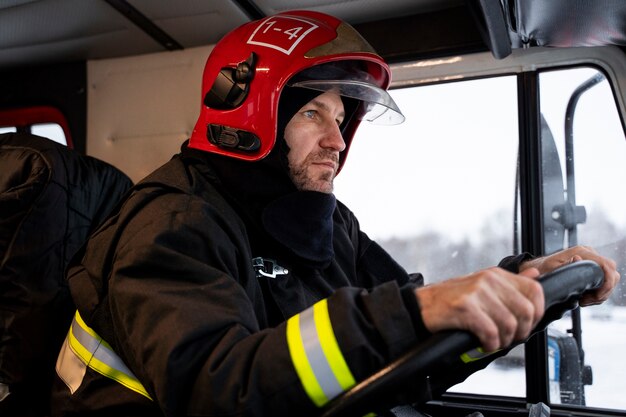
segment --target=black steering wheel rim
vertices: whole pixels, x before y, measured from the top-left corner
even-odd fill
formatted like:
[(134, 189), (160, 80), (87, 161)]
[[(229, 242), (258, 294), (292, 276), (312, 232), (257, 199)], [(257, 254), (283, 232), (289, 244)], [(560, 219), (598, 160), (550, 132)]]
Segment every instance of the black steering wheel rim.
[[(372, 407), (372, 404), (382, 404), (391, 408), (395, 404), (387, 404), (389, 397), (394, 398), (395, 387), (402, 387), (411, 381), (423, 379), (436, 369), (440, 372), (444, 368), (455, 362), (449, 358), (457, 358), (470, 351), (474, 351), (478, 343), (478, 339), (467, 331), (442, 331), (418, 344), (403, 355), (330, 402), (324, 409), (322, 417), (362, 416), (379, 407)], [(548, 323), (561, 317), (565, 312), (574, 308), (583, 294), (602, 285), (604, 278), (603, 270), (594, 261), (578, 261), (561, 267), (539, 278), (545, 296), (545, 309), (544, 318), (533, 332), (543, 331)]]

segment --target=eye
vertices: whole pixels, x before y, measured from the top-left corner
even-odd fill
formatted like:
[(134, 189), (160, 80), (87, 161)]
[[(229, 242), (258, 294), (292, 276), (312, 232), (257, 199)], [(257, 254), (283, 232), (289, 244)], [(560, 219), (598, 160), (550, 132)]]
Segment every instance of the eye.
[(316, 117), (317, 115), (317, 111), (315, 110), (304, 110), (302, 114), (306, 117), (310, 119), (312, 119)]

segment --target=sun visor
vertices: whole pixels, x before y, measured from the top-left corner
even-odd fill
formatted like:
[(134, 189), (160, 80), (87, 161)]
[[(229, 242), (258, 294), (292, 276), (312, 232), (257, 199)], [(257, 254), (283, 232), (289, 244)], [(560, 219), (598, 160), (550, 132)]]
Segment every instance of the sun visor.
[(310, 89), (322, 92), (332, 91), (342, 96), (359, 100), (365, 103), (363, 114), (359, 118), (376, 124), (389, 125), (401, 124), (406, 119), (395, 102), (387, 91), (367, 82), (355, 80), (338, 79), (340, 80), (304, 80), (293, 83), (290, 87), (297, 87)]

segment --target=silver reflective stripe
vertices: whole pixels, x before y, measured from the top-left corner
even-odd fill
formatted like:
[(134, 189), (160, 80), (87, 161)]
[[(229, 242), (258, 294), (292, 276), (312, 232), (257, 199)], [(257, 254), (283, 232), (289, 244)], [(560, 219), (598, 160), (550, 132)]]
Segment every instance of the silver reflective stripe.
[(117, 371), (136, 379), (135, 375), (128, 368), (117, 354), (109, 347), (102, 343), (102, 339), (97, 339), (93, 337), (80, 326), (75, 319), (72, 325), (72, 332), (74, 336), (83, 347), (92, 354), (91, 360), (94, 358), (107, 365)]
[(310, 308), (300, 313), (300, 331), (305, 351), (310, 365), (320, 386), (328, 400), (332, 399), (343, 392), (343, 391), (326, 358), (317, 331), (314, 316), (314, 308)]
[[(142, 395), (151, 400), (151, 398), (143, 386), (109, 345), (94, 331), (85, 324), (77, 311), (66, 339), (68, 350), (85, 365), (106, 377), (114, 380), (126, 387)], [(68, 361), (66, 366), (62, 360), (57, 371), (61, 378), (69, 378), (66, 382), (71, 391), (75, 385), (77, 368), (73, 363)], [(78, 385), (83, 381), (81, 376)], [(75, 369), (70, 369), (73, 364)], [(73, 383), (69, 383), (70, 379)]]
[(322, 407), (338, 395), (354, 386), (356, 382), (341, 351), (331, 323), (327, 299), (323, 299), (310, 308), (292, 317), (287, 321), (286, 332), (289, 353), (296, 372), (306, 393), (316, 406)]

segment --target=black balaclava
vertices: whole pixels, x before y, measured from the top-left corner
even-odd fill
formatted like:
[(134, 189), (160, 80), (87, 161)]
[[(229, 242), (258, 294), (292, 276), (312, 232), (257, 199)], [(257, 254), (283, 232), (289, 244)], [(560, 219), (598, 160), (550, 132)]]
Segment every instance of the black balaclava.
[[(222, 190), (243, 218), (248, 226), (254, 228), (249, 232), (266, 232), (281, 246), (313, 267), (327, 267), (334, 255), (332, 240), (333, 225), (332, 217), (336, 204), (334, 194), (297, 190), (290, 177), (287, 156), (289, 149), (284, 139), (284, 133), (286, 125), (296, 112), (322, 92), (300, 88), (284, 87), (278, 107), (277, 138), (276, 143), (269, 155), (262, 160), (251, 162), (211, 153), (204, 153), (221, 182)], [(347, 121), (355, 112), (359, 101), (343, 98)]]

